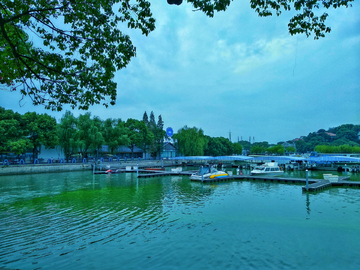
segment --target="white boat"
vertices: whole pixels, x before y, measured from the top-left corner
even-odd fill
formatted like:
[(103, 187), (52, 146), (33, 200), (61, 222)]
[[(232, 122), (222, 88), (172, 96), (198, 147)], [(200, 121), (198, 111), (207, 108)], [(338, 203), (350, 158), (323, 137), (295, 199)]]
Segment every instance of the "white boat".
[(284, 174), (284, 171), (279, 167), (277, 162), (271, 162), (258, 166), (257, 166), (251, 171), (250, 175), (268, 175), (275, 176)]
[(338, 182), (339, 178), (339, 177), (338, 175), (328, 174), (323, 174), (323, 176), (324, 180), (328, 180), (330, 182)]
[(182, 167), (177, 167), (175, 168), (171, 168), (171, 172), (175, 172), (179, 173), (182, 172)]
[(198, 172), (191, 175), (190, 178), (191, 180), (195, 180), (199, 181), (213, 179), (225, 177), (229, 177), (227, 173), (223, 171), (219, 171), (212, 166), (201, 166)]

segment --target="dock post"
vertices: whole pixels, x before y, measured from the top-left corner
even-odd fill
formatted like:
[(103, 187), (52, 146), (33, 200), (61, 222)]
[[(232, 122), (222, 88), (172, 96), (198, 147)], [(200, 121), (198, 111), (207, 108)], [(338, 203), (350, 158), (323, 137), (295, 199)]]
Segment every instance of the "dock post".
[(308, 170), (306, 170), (306, 191), (308, 191)]
[(139, 175), (139, 166), (137, 162), (137, 178)]
[(347, 165), (345, 163), (345, 177), (347, 177)]

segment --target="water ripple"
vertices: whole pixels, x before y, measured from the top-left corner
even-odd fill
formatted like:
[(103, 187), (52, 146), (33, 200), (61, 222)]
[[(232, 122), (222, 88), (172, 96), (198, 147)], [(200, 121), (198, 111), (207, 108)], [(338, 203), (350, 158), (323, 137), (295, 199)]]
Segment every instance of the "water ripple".
[[(68, 178), (65, 182), (72, 187), (64, 192), (55, 194), (50, 192), (48, 184), (43, 183), (30, 200), (27, 196), (15, 201), (8, 198), (0, 206), (0, 235), (4, 235), (0, 250), (0, 267), (31, 269), (42, 268), (63, 269), (88, 268), (115, 269), (120, 266), (127, 269), (238, 269), (256, 268), (261, 269), (300, 269), (333, 266), (340, 269), (343, 265), (330, 259), (340, 252), (347, 269), (354, 269), (360, 262), (354, 254), (360, 238), (359, 219), (360, 201), (357, 189), (333, 189), (317, 194), (303, 195), (299, 190), (299, 186), (274, 183), (234, 182), (206, 185), (191, 182), (184, 178), (172, 182), (171, 177), (142, 180), (124, 175), (113, 175), (106, 178), (94, 177), (88, 182), (75, 178), (77, 189)], [(325, 250), (319, 254), (324, 265), (316, 264), (310, 250)], [(65, 188), (56, 184), (57, 191)], [(299, 258), (307, 258), (306, 262)]]

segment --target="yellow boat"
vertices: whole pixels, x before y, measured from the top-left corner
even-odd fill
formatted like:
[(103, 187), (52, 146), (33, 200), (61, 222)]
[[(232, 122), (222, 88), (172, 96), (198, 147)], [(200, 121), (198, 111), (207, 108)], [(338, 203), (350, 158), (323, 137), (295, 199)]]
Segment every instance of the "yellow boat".
[(213, 166), (207, 165), (205, 166), (201, 166), (198, 172), (191, 175), (190, 178), (192, 180), (197, 181), (201, 181), (209, 179), (213, 179), (217, 178), (228, 177), (228, 175), (227, 173), (223, 171), (219, 171), (215, 168)]

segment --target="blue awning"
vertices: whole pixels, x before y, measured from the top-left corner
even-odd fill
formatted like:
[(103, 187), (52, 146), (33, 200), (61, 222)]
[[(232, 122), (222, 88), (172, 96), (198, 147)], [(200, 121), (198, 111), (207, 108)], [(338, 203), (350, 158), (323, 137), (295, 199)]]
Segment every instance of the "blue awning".
[(182, 156), (178, 157), (174, 157), (169, 159), (176, 160), (246, 160), (253, 159), (253, 157), (243, 156)]
[(253, 157), (245, 156), (216, 156), (218, 157), (214, 157), (218, 160), (231, 160), (235, 161), (238, 160), (236, 161), (248, 160), (253, 159)]
[(248, 156), (181, 156), (179, 157), (173, 157), (168, 159), (175, 160), (202, 160), (206, 161), (211, 160), (216, 161), (214, 160), (221, 161), (244, 161), (249, 160), (268, 161), (283, 162), (298, 161), (317, 162), (321, 163), (326, 162), (360, 162), (360, 158), (344, 156), (329, 156), (311, 157), (307, 158), (303, 157), (287, 156), (252, 156), (254, 157)]
[(208, 156), (182, 156), (178, 157), (174, 157), (168, 159), (175, 160), (214, 160), (214, 157)]
[(360, 162), (360, 158), (344, 156), (322, 156), (318, 157), (309, 157), (309, 159), (308, 160), (312, 162)]
[(273, 160), (277, 162), (280, 161), (303, 161), (307, 159), (303, 157), (284, 156), (257, 156), (253, 158), (261, 161), (266, 161)]

